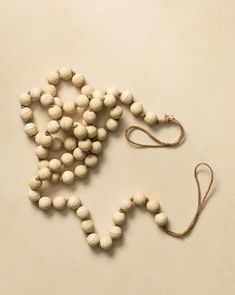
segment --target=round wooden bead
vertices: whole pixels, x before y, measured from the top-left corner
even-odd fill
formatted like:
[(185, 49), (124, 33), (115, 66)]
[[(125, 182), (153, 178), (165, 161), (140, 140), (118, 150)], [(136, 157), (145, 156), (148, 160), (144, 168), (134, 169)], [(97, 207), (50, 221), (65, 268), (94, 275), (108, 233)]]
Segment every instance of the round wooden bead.
[(62, 149), (63, 144), (62, 140), (58, 137), (54, 137), (53, 139), (53, 143), (52, 144), (51, 149), (55, 151), (58, 151)]
[(79, 95), (77, 98), (77, 103), (78, 107), (82, 108), (86, 108), (89, 104), (89, 100), (87, 96), (85, 95)]
[(63, 183), (67, 184), (71, 184), (74, 180), (74, 176), (73, 172), (69, 171), (66, 171), (62, 173), (62, 179)]
[(49, 210), (51, 208), (52, 204), (52, 202), (50, 198), (45, 196), (44, 195), (41, 199), (40, 197), (39, 204), (39, 208), (43, 210)]
[(99, 243), (99, 238), (97, 234), (96, 233), (92, 233), (88, 235), (87, 238), (87, 242), (90, 247), (96, 247)]
[(74, 134), (78, 139), (82, 139), (86, 137), (87, 135), (87, 128), (83, 125), (79, 123), (78, 123), (76, 127), (74, 129)]
[(31, 121), (33, 118), (33, 113), (31, 109), (27, 107), (25, 107), (20, 110), (20, 115), (21, 119), (25, 122)]
[(48, 107), (54, 103), (54, 98), (51, 94), (47, 93), (46, 93), (42, 95), (40, 99), (41, 104), (46, 107)]
[(45, 167), (41, 168), (40, 168), (38, 172), (38, 177), (42, 180), (46, 180), (50, 179), (51, 175), (51, 172), (49, 168)]
[(110, 94), (116, 97), (118, 97), (120, 92), (119, 91), (117, 88), (113, 87), (109, 87), (107, 90), (107, 94)]
[(65, 198), (61, 196), (58, 196), (53, 199), (53, 204), (54, 208), (58, 209), (59, 210), (65, 209), (66, 205), (66, 200)]
[(98, 128), (97, 131), (97, 139), (101, 141), (103, 141), (107, 139), (107, 135), (108, 135), (107, 131), (103, 128)]
[(61, 109), (63, 107), (63, 103), (61, 99), (58, 97), (54, 97), (54, 104), (60, 107)]
[(90, 213), (87, 207), (85, 206), (81, 206), (77, 209), (76, 213), (80, 220), (82, 220), (86, 219), (90, 217)]
[(30, 92), (31, 98), (36, 101), (40, 99), (42, 93), (42, 89), (38, 87), (35, 87), (31, 89)]
[(86, 123), (90, 124), (94, 123), (96, 119), (96, 115), (94, 111), (86, 110), (83, 114), (83, 119)]
[(70, 67), (63, 66), (59, 71), (60, 76), (63, 80), (67, 80), (71, 79), (73, 74), (72, 69), (68, 68)]
[(81, 89), (81, 93), (87, 96), (91, 96), (94, 91), (94, 90), (92, 86), (87, 84), (88, 85), (83, 86)]
[(103, 101), (104, 100), (105, 92), (103, 90), (97, 89), (95, 91), (94, 89), (93, 95), (92, 93), (93, 98), (97, 98)]
[(165, 213), (162, 212), (155, 215), (155, 222), (160, 226), (164, 226), (168, 223), (168, 219)]
[(60, 178), (60, 174), (58, 173), (52, 173), (52, 175), (50, 181), (55, 184), (59, 182)]
[(107, 250), (111, 249), (112, 245), (112, 238), (108, 235), (101, 237), (100, 240), (100, 246), (103, 250)]
[(61, 157), (61, 159), (62, 163), (66, 166), (71, 166), (74, 162), (74, 158), (72, 154), (70, 153), (64, 153)]
[(60, 123), (59, 125), (58, 121), (54, 120), (49, 121), (47, 124), (47, 128), (46, 126), (47, 131), (51, 134), (54, 134), (58, 132), (60, 128)]
[(117, 102), (115, 96), (111, 94), (106, 94), (104, 98), (104, 101), (103, 102), (106, 107), (110, 108), (115, 106)]
[(43, 146), (44, 147), (50, 147), (52, 145), (53, 139), (51, 135), (48, 135), (44, 133), (39, 132), (39, 134), (38, 132), (35, 138), (35, 142), (39, 145)]
[(74, 173), (77, 177), (82, 178), (83, 178), (87, 175), (88, 171), (87, 167), (84, 165), (78, 165), (75, 169)]
[(22, 93), (19, 98), (20, 104), (23, 106), (28, 106), (32, 103), (32, 99), (30, 95), (27, 93)]
[(78, 209), (81, 204), (81, 201), (79, 197), (75, 196), (70, 196), (68, 199), (67, 205), (68, 207), (69, 208), (73, 210), (74, 210)]
[(53, 159), (49, 161), (48, 165), (49, 169), (55, 172), (59, 171), (61, 167), (61, 161), (57, 159)]
[(50, 71), (48, 74), (47, 79), (48, 83), (53, 85), (57, 85), (58, 84), (60, 80), (60, 76), (58, 72), (56, 71)]
[(133, 95), (128, 91), (123, 91), (120, 97), (121, 102), (124, 104), (130, 104), (133, 100)]
[(29, 185), (32, 190), (37, 190), (41, 187), (42, 183), (43, 182), (39, 179), (35, 177), (32, 177), (29, 182)]
[(112, 239), (119, 239), (122, 235), (122, 229), (118, 226), (112, 226), (109, 232), (110, 235)]
[(51, 118), (56, 120), (57, 119), (61, 118), (62, 114), (62, 110), (58, 105), (54, 105), (54, 106), (49, 108), (48, 113)]
[(30, 190), (28, 193), (28, 198), (33, 202), (38, 202), (41, 197), (41, 195), (39, 191)]
[(78, 145), (81, 150), (85, 152), (89, 151), (91, 148), (92, 144), (90, 140), (91, 139), (81, 139), (83, 140), (79, 140)]
[(95, 112), (98, 112), (102, 110), (103, 106), (103, 102), (98, 98), (93, 98), (90, 100), (90, 104), (89, 105), (91, 110)]
[(49, 163), (49, 161), (47, 160), (42, 160), (38, 162), (38, 169), (45, 167), (48, 167)]
[(95, 126), (91, 125), (90, 125), (86, 127), (87, 131), (87, 135), (89, 139), (91, 139), (95, 137), (96, 137), (97, 133), (97, 128)]
[(130, 109), (131, 113), (136, 116), (139, 116), (143, 111), (143, 107), (141, 103), (135, 102), (132, 104), (131, 103)]
[(123, 113), (123, 109), (119, 106), (117, 106), (113, 108), (110, 112), (110, 117), (117, 120), (121, 118)]
[(103, 147), (101, 142), (99, 141), (95, 141), (93, 142), (92, 143), (91, 152), (95, 154), (98, 154), (102, 152)]
[(44, 159), (48, 157), (48, 150), (42, 146), (38, 146), (37, 148), (36, 146), (35, 152), (36, 156), (40, 159)]
[(133, 198), (134, 205), (135, 204), (139, 206), (143, 206), (145, 204), (146, 200), (146, 198), (144, 194), (140, 193), (136, 193)]
[(94, 230), (94, 224), (92, 220), (85, 220), (81, 222), (81, 227), (85, 234), (86, 233), (92, 233)]
[(125, 198), (127, 199), (123, 199), (120, 204), (120, 208), (121, 208), (123, 212), (129, 212), (133, 207), (133, 202), (129, 199)]
[(113, 131), (117, 130), (118, 126), (118, 121), (111, 118), (107, 120), (106, 125), (106, 126), (109, 131)]
[(55, 86), (53, 85), (48, 84), (44, 86), (43, 89), (44, 93), (52, 95), (54, 97), (55, 96), (57, 91)]
[(160, 206), (159, 202), (155, 200), (152, 199), (148, 200), (148, 201), (146, 205), (148, 211), (152, 213), (155, 213), (159, 210)]
[(74, 74), (72, 78), (72, 81), (73, 85), (74, 85), (79, 88), (85, 83), (85, 77), (83, 75), (79, 74)]
[(63, 105), (63, 109), (66, 114), (71, 114), (75, 113), (76, 109), (76, 104), (72, 101), (67, 101), (69, 102), (65, 102)]
[(125, 221), (125, 214), (121, 212), (118, 211), (114, 213), (113, 216), (113, 222), (117, 225), (122, 225)]
[(65, 116), (61, 118), (60, 123), (60, 127), (64, 130), (69, 130), (71, 129), (73, 125), (73, 120), (69, 117), (65, 117)]
[(80, 161), (85, 159), (86, 155), (86, 153), (82, 151), (78, 146), (73, 152), (73, 155), (76, 160)]
[(38, 131), (36, 125), (33, 123), (27, 123), (24, 128), (24, 130), (27, 135), (31, 137), (37, 134)]
[(77, 146), (77, 143), (76, 138), (72, 137), (69, 137), (64, 140), (64, 145), (65, 149), (69, 151), (73, 151)]
[(91, 168), (95, 167), (98, 163), (98, 160), (96, 156), (91, 154), (90, 154), (86, 156), (85, 161), (86, 166), (90, 167)]
[(145, 115), (144, 120), (147, 124), (151, 126), (156, 124), (157, 122), (157, 115), (153, 112), (147, 112)]

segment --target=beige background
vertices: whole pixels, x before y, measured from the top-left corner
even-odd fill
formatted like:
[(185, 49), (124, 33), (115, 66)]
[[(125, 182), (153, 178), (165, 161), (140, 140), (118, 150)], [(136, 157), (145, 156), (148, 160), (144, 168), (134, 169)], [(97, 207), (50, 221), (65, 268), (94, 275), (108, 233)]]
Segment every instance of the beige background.
[[(235, 291), (235, 235), (234, 231), (235, 221), (234, 207), (235, 203), (234, 183), (235, 175), (235, 82), (235, 4), (234, 0), (126, 1), (71, 1), (9, 1), (1, 0), (1, 64), (0, 71), (1, 83), (0, 92), (1, 144), (0, 149), (1, 163), (0, 250), (0, 293), (5, 295), (48, 294), (98, 294), (146, 294), (173, 295), (195, 294), (232, 295)], [(23, 125), (18, 115), (19, 109), (18, 96), (21, 92), (45, 84), (46, 73), (52, 69), (57, 69), (64, 64), (72, 67), (76, 71), (84, 73), (93, 86), (104, 89), (111, 85), (132, 91), (148, 110), (154, 110), (159, 114), (174, 114), (184, 125), (187, 131), (187, 139), (181, 147), (173, 150), (139, 150), (129, 146), (123, 137), (125, 128), (136, 121), (127, 111), (119, 132), (109, 140), (100, 167), (93, 172), (85, 183), (79, 183), (72, 188), (90, 208), (99, 232), (104, 234), (111, 226), (111, 216), (123, 197), (139, 190), (158, 198), (176, 230), (185, 228), (194, 212), (196, 203), (196, 189), (192, 174), (194, 166), (202, 160), (211, 164), (216, 174), (216, 188), (194, 232), (187, 239), (180, 241), (167, 236), (157, 228), (151, 216), (137, 209), (128, 221), (124, 238), (110, 254), (94, 252), (87, 245), (76, 217), (69, 213), (61, 214), (57, 212), (46, 215), (31, 204), (27, 198), (27, 180), (37, 172), (33, 143), (26, 138), (23, 131)], [(63, 96), (75, 97), (75, 91), (63, 89)], [(68, 194), (72, 189), (62, 189)]]

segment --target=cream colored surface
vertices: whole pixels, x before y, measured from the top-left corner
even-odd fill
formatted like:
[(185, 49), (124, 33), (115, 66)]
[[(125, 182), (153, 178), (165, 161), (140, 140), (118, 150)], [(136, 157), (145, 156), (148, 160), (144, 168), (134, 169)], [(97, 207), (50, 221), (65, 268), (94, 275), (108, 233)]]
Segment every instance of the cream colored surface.
[[(235, 190), (234, 186), (235, 166), (235, 1), (229, 0), (167, 1), (163, 0), (137, 1), (70, 1), (8, 1), (2, 0), (0, 4), (1, 22), (0, 113), (1, 139), (0, 151), (1, 157), (0, 255), (0, 294), (8, 295), (75, 294), (91, 295), (122, 294), (195, 295), (199, 294), (232, 295), (235, 290), (235, 229)], [(196, 206), (196, 188), (192, 174), (195, 165), (202, 160), (211, 164), (216, 174), (214, 192), (193, 233), (183, 241), (166, 236), (158, 227), (148, 213), (139, 209), (129, 218), (123, 240), (118, 241), (110, 254), (93, 251), (88, 246), (77, 217), (71, 213), (52, 212), (48, 214), (33, 206), (27, 198), (28, 180), (38, 169), (33, 144), (25, 135), (19, 113), (18, 96), (24, 91), (37, 86), (44, 86), (49, 72), (57, 69), (66, 64), (86, 76), (92, 86), (103, 89), (112, 86), (131, 91), (147, 110), (163, 114), (174, 114), (185, 126), (188, 138), (181, 147), (175, 149), (143, 150), (130, 147), (124, 138), (124, 129), (137, 120), (126, 111), (118, 132), (109, 139), (100, 164), (87, 180), (62, 189), (50, 189), (50, 194), (78, 194), (90, 210), (99, 232), (103, 237), (110, 230), (113, 214), (118, 208), (120, 201), (131, 193), (142, 191), (159, 200), (169, 218), (174, 229), (182, 229), (188, 224)], [(59, 94), (64, 97), (75, 97), (76, 91), (63, 88)], [(37, 119), (48, 117), (38, 109)]]

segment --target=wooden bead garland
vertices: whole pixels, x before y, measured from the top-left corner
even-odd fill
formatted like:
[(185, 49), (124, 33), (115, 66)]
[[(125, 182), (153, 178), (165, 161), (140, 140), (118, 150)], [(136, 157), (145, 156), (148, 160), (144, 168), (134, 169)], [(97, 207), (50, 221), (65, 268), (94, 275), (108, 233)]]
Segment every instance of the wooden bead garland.
[[(175, 237), (183, 237), (193, 228), (208, 196), (213, 180), (213, 172), (209, 165), (204, 163), (198, 164), (195, 169), (195, 177), (198, 189), (198, 207), (194, 218), (188, 228), (183, 233), (175, 233), (169, 229), (167, 216), (161, 209), (158, 201), (148, 197), (141, 193), (137, 193), (121, 201), (120, 209), (113, 214), (113, 225), (107, 235), (100, 237), (95, 231), (95, 227), (88, 209), (76, 195), (66, 198), (62, 196), (57, 196), (52, 199), (42, 194), (41, 189), (44, 181), (49, 181), (53, 183), (61, 182), (68, 185), (74, 182), (75, 178), (80, 179), (86, 177), (90, 168), (95, 167), (98, 163), (98, 156), (103, 150), (102, 142), (106, 140), (109, 134), (117, 129), (123, 113), (122, 104), (128, 107), (133, 115), (143, 119), (145, 123), (151, 126), (158, 124), (174, 124), (180, 128), (181, 133), (178, 139), (172, 143), (166, 143), (159, 140), (143, 128), (136, 126), (129, 127), (126, 131), (126, 138), (131, 144), (143, 147), (166, 147), (179, 145), (184, 139), (184, 130), (181, 124), (171, 116), (165, 116), (162, 120), (153, 112), (145, 112), (141, 103), (137, 102), (132, 94), (128, 91), (121, 91), (114, 87), (109, 87), (106, 91), (95, 89), (87, 83), (85, 78), (82, 74), (78, 74), (68, 67), (63, 67), (58, 71), (50, 71), (47, 77), (48, 84), (42, 88), (36, 87), (27, 92), (21, 94), (19, 99), (21, 106), (20, 116), (25, 123), (24, 132), (34, 140), (37, 145), (35, 153), (38, 158), (38, 175), (30, 179), (28, 197), (33, 203), (37, 203), (42, 210), (47, 210), (53, 207), (58, 210), (62, 210), (66, 208), (73, 210), (81, 221), (81, 228), (87, 236), (87, 242), (90, 247), (100, 246), (103, 250), (110, 250), (114, 240), (121, 238), (123, 234), (122, 226), (126, 221), (129, 212), (134, 208), (140, 206), (146, 206), (146, 210), (154, 216), (156, 224), (168, 234)], [(73, 85), (81, 91), (75, 102), (71, 101), (63, 103), (60, 98), (56, 96), (57, 86), (61, 80), (67, 81), (71, 80)], [(46, 125), (45, 131), (38, 131), (37, 127), (33, 121), (33, 112), (30, 106), (36, 101), (41, 103), (43, 107), (48, 109), (49, 121)], [(207, 191), (202, 199), (200, 186), (197, 174), (198, 168), (203, 165), (211, 171), (211, 180)], [(147, 134), (157, 144), (151, 145), (146, 145), (131, 140), (130, 133), (135, 130), (139, 130)], [(104, 108), (108, 109), (109, 116), (103, 127), (97, 125), (97, 116)], [(80, 112), (82, 108), (82, 122), (75, 122), (70, 116), (76, 112)], [(50, 151), (64, 151), (60, 158), (49, 158)], [(62, 130), (66, 137), (62, 140), (55, 135)]]

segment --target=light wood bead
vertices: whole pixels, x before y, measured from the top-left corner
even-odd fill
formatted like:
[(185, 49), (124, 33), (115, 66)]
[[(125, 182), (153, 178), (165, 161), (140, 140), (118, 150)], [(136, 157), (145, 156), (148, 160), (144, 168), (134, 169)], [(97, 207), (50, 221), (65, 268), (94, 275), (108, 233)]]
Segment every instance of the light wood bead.
[(103, 148), (103, 146), (101, 142), (99, 141), (96, 141), (92, 142), (91, 152), (95, 154), (98, 154), (102, 152)]
[(120, 93), (118, 89), (114, 87), (109, 87), (107, 90), (107, 94), (110, 94), (116, 97), (118, 97)]
[(27, 107), (25, 107), (20, 110), (20, 115), (21, 119), (25, 122), (32, 121), (33, 117), (33, 113), (31, 109)]
[(63, 144), (62, 140), (58, 137), (54, 137), (53, 139), (53, 143), (52, 144), (51, 149), (55, 151), (58, 151), (62, 149)]
[(82, 220), (86, 219), (90, 217), (90, 213), (87, 207), (83, 205), (84, 206), (80, 206), (77, 210), (76, 213), (79, 219)]
[(69, 137), (65, 139), (64, 144), (65, 149), (69, 151), (73, 151), (77, 146), (77, 142), (76, 138), (73, 137)]
[(53, 120), (60, 119), (62, 116), (62, 109), (57, 105), (53, 105), (55, 106), (50, 107), (48, 111), (48, 113), (50, 117), (50, 118), (55, 119)]
[(85, 159), (86, 155), (86, 153), (82, 151), (78, 146), (73, 152), (73, 155), (76, 160), (80, 161)]
[(74, 179), (74, 175), (73, 172), (69, 171), (65, 171), (64, 173), (63, 171), (61, 178), (62, 176), (62, 180), (64, 184), (69, 184), (73, 183)]
[(121, 212), (118, 211), (114, 213), (113, 216), (113, 222), (117, 225), (122, 225), (125, 221), (126, 217), (125, 219), (125, 214)]
[(76, 127), (75, 126), (73, 133), (74, 131), (74, 134), (78, 139), (82, 139), (86, 137), (87, 135), (87, 128), (83, 125), (79, 123), (78, 123)]
[(64, 117), (61, 118), (60, 122), (60, 126), (62, 129), (67, 131), (71, 129), (73, 125), (73, 120), (69, 117), (64, 116)]
[(106, 107), (110, 108), (115, 106), (117, 102), (117, 101), (114, 95), (110, 94), (106, 94), (104, 98), (104, 101), (103, 102)]
[(73, 73), (71, 68), (64, 66), (59, 70), (60, 77), (64, 80), (68, 80), (72, 78)]
[(107, 131), (103, 128), (98, 128), (97, 131), (97, 139), (101, 141), (103, 141), (107, 139), (107, 135), (108, 135)]
[(86, 84), (88, 85), (83, 86), (81, 89), (81, 93), (89, 97), (90, 95), (91, 97), (94, 91), (94, 88), (90, 85)]
[(61, 196), (58, 196), (53, 199), (53, 204), (54, 208), (58, 209), (56, 210), (61, 210), (66, 208), (66, 203), (67, 203), (65, 198)]
[(46, 93), (42, 95), (40, 99), (41, 104), (46, 107), (48, 107), (54, 103), (54, 98), (51, 94), (47, 93)]
[(83, 178), (87, 175), (88, 171), (87, 167), (84, 165), (78, 165), (75, 169), (74, 173), (77, 177), (82, 178)]
[(85, 162), (86, 166), (90, 167), (91, 168), (95, 167), (98, 163), (98, 159), (95, 155), (89, 154), (91, 155), (87, 155), (85, 159)]
[(46, 167), (48, 167), (49, 163), (49, 161), (47, 160), (42, 160), (38, 162), (38, 169)]
[(129, 212), (133, 207), (133, 202), (129, 199), (125, 198), (127, 199), (123, 199), (120, 204), (120, 207), (123, 212)]
[(112, 238), (108, 235), (101, 237), (100, 240), (100, 246), (103, 250), (107, 250), (111, 249), (112, 245)]
[(35, 177), (32, 177), (29, 182), (29, 185), (32, 190), (37, 190), (41, 187), (42, 183), (43, 182), (39, 179)]
[(48, 166), (50, 170), (54, 172), (58, 172), (60, 170), (61, 166), (61, 161), (58, 159), (53, 159), (49, 161)]
[(52, 173), (51, 172), (49, 168), (45, 167), (41, 168), (40, 168), (38, 172), (38, 176), (41, 180), (45, 181), (43, 180), (46, 180), (50, 179)]
[(44, 93), (52, 95), (54, 97), (55, 96), (57, 91), (55, 86), (53, 85), (48, 84), (44, 86), (43, 89)]
[(117, 120), (121, 118), (123, 114), (123, 109), (119, 106), (117, 106), (113, 108), (110, 112), (110, 117)]
[(81, 94), (83, 95), (78, 95), (77, 99), (77, 103), (78, 107), (83, 108), (87, 108), (89, 104), (89, 98), (85, 95)]
[(65, 113), (70, 115), (75, 113), (76, 111), (76, 104), (72, 101), (67, 101), (69, 102), (65, 102), (63, 105), (63, 109)]
[(128, 105), (126, 104), (130, 104), (133, 100), (133, 95), (128, 91), (123, 91), (120, 97), (120, 99), (122, 103)]
[(112, 226), (109, 232), (110, 235), (112, 239), (117, 239), (121, 238), (122, 234), (122, 229), (118, 226)]
[(144, 121), (150, 126), (155, 125), (157, 122), (157, 115), (153, 112), (148, 112), (145, 114)]
[(48, 210), (50, 209), (52, 205), (52, 201), (49, 197), (45, 196), (44, 195), (41, 199), (40, 197), (39, 204), (39, 208), (43, 210)]
[(97, 128), (95, 126), (91, 125), (86, 127), (87, 131), (87, 135), (89, 139), (92, 139), (96, 137), (97, 133)]
[(142, 193), (136, 193), (133, 198), (133, 201), (135, 205), (141, 206), (145, 205), (146, 199), (145, 195)]
[(81, 74), (74, 74), (72, 78), (72, 81), (73, 85), (79, 88), (83, 86), (85, 83), (85, 77)]
[(39, 191), (30, 190), (28, 193), (28, 197), (33, 203), (34, 201), (34, 203), (39, 201), (41, 197), (41, 195)]
[(168, 222), (168, 218), (165, 213), (162, 212), (155, 215), (155, 221), (158, 225), (162, 227), (166, 225)]
[(54, 104), (60, 107), (61, 109), (63, 107), (63, 103), (61, 99), (58, 97), (54, 97)]
[(48, 135), (44, 133), (39, 132), (39, 134), (38, 132), (35, 138), (35, 142), (39, 145), (43, 146), (44, 147), (50, 147), (52, 145), (53, 139), (51, 135)]
[(92, 233), (94, 230), (94, 224), (92, 220), (85, 220), (81, 222), (81, 227), (85, 234), (86, 233)]
[(87, 242), (89, 246), (93, 248), (97, 246), (98, 246), (100, 240), (99, 239), (98, 235), (96, 233), (92, 233), (88, 235), (87, 238)]
[(32, 103), (32, 99), (30, 95), (27, 93), (22, 93), (19, 98), (20, 104), (23, 106), (28, 106)]
[(48, 74), (47, 79), (48, 83), (53, 85), (57, 85), (58, 84), (60, 80), (60, 76), (58, 72), (56, 71), (50, 71)]
[(74, 162), (74, 158), (72, 154), (70, 153), (64, 153), (61, 157), (61, 162), (66, 166), (71, 166)]
[(74, 210), (78, 209), (81, 204), (81, 201), (79, 197), (75, 196), (71, 196), (68, 198), (67, 207), (73, 210)]
[(105, 92), (103, 90), (97, 89), (95, 91), (94, 89), (93, 95), (92, 93), (93, 98), (97, 98), (101, 100), (102, 102), (104, 100)]
[(142, 114), (143, 110), (143, 108), (142, 104), (138, 102), (133, 102), (135, 103), (131, 104), (130, 109), (131, 113), (136, 116), (140, 116), (138, 115)]
[(118, 121), (111, 118), (107, 120), (106, 124), (106, 128), (110, 131), (116, 131), (118, 127), (119, 123), (118, 125)]
[(46, 126), (47, 131), (51, 134), (53, 134), (57, 133), (60, 129), (60, 123), (59, 125), (58, 121), (54, 120), (49, 121), (47, 124), (47, 128)]
[(30, 90), (30, 95), (32, 99), (32, 100), (36, 101), (40, 99), (42, 93), (42, 89), (38, 87), (35, 87)]
[(60, 178), (60, 174), (56, 173), (52, 173), (52, 175), (50, 181), (55, 184), (59, 182)]
[(24, 128), (24, 130), (27, 136), (28, 135), (30, 137), (32, 137), (37, 134), (38, 131), (36, 125), (33, 123), (27, 123)]
[(48, 151), (45, 147), (41, 146), (37, 146), (39, 147), (36, 147), (35, 152), (36, 156), (40, 159), (44, 159), (48, 157)]
[(78, 145), (80, 149), (84, 152), (86, 152), (90, 150), (92, 146), (91, 140), (89, 139), (81, 139), (83, 140), (79, 140)]
[(91, 110), (95, 112), (98, 112), (102, 110), (103, 106), (103, 102), (98, 98), (93, 98), (90, 100), (90, 104), (89, 105)]
[(148, 201), (146, 205), (148, 211), (154, 214), (156, 214), (160, 207), (160, 206), (159, 202), (153, 199), (152, 199), (148, 200)]
[(91, 124), (93, 124), (96, 120), (96, 115), (94, 111), (86, 110), (83, 114), (83, 119), (86, 123)]

